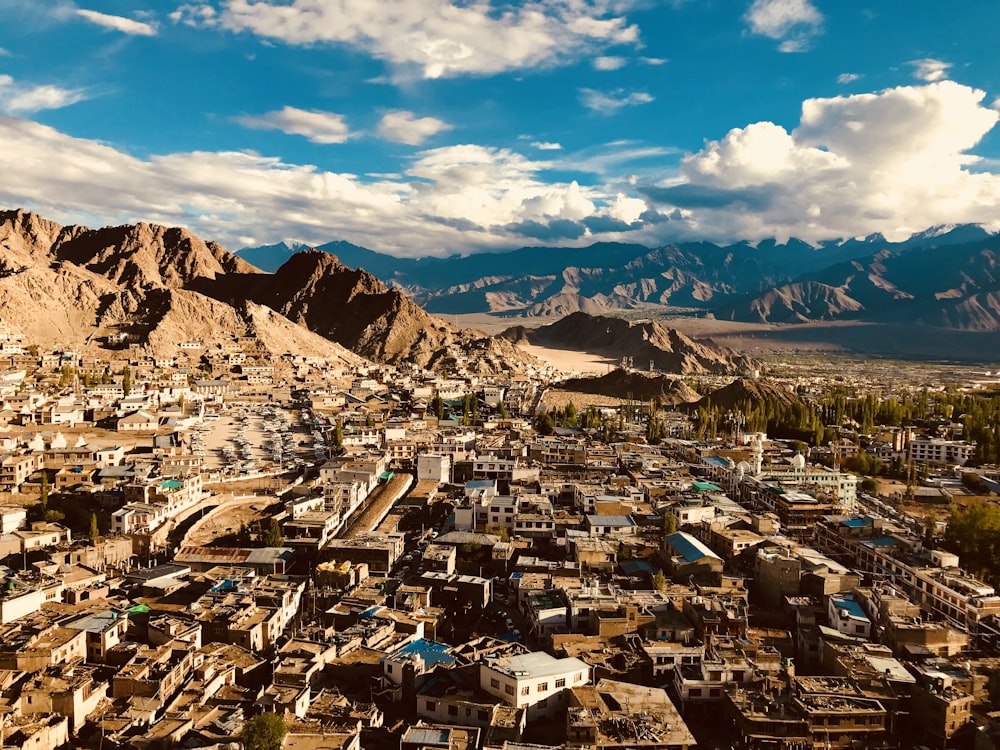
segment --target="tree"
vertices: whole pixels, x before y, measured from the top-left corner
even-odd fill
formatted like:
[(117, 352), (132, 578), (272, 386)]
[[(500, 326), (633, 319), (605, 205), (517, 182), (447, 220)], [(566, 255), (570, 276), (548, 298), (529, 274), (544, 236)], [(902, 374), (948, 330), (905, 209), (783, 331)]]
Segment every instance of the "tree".
[(278, 547), (282, 546), (284, 540), (281, 531), (280, 525), (276, 518), (271, 517), (264, 521), (261, 539), (264, 547)]
[(439, 421), (444, 419), (444, 401), (439, 395), (435, 394), (431, 401), (431, 407)]
[(92, 512), (90, 518), (89, 537), (91, 541), (95, 541), (99, 535), (99, 531), (98, 522), (97, 518), (96, 513)]
[(577, 424), (577, 409), (571, 400), (566, 406), (563, 413), (563, 426), (570, 427), (575, 427)]
[(547, 411), (541, 411), (536, 417), (534, 426), (537, 432), (543, 436), (553, 434), (555, 427), (555, 421), (552, 415)]
[(280, 750), (283, 738), (288, 730), (285, 720), (282, 716), (274, 713), (264, 713), (250, 719), (244, 725), (240, 733), (239, 738), (245, 750)]
[(677, 532), (678, 529), (677, 518), (673, 513), (665, 512), (663, 516), (662, 527), (664, 536), (668, 536)]
[(122, 386), (123, 392), (126, 397), (130, 394), (132, 381), (132, 373), (130, 367), (126, 367), (123, 371)]
[(668, 584), (668, 580), (662, 570), (658, 570), (653, 579), (653, 584), (656, 590), (662, 592), (666, 590)]
[(498, 404), (498, 414), (501, 419), (507, 419), (508, 415), (504, 402), (501, 400)]
[(42, 470), (40, 485), (40, 494), (39, 498), (43, 513), (47, 510), (48, 506), (49, 488), (47, 473)]
[(333, 439), (333, 449), (334, 455), (340, 455), (344, 449), (344, 439), (342, 421), (338, 419), (335, 424)]

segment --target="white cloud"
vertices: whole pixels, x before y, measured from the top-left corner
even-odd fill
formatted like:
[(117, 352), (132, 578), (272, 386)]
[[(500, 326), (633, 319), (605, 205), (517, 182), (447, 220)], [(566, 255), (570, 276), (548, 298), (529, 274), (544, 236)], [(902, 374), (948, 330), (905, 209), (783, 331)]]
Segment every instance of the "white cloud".
[(891, 238), (901, 238), (935, 224), (977, 222), (996, 226), (1000, 203), (1000, 175), (969, 169), (983, 166), (969, 151), (1000, 121), (1000, 113), (983, 105), (985, 93), (947, 80), (923, 86), (900, 87), (875, 93), (804, 101), (799, 126), (790, 132), (768, 121), (733, 130), (682, 160), (680, 182), (646, 189), (646, 193), (660, 203), (687, 211), (695, 233), (722, 238), (796, 236), (812, 241), (881, 231)]
[(11, 55), (10, 51), (4, 48), (0, 47), (0, 57), (7, 57), (11, 56)]
[(654, 101), (654, 97), (645, 92), (629, 92), (623, 89), (616, 89), (610, 92), (603, 92), (587, 88), (580, 88), (582, 104), (589, 109), (600, 114), (612, 114), (625, 107), (640, 105)]
[(592, 65), (595, 70), (604, 71), (611, 71), (619, 69), (623, 67), (627, 64), (627, 60), (623, 57), (611, 56), (599, 56), (592, 61)]
[(240, 124), (251, 129), (278, 130), (291, 135), (300, 135), (315, 143), (322, 144), (337, 144), (345, 142), (350, 136), (349, 129), (341, 114), (314, 110), (304, 110), (285, 105), (281, 110), (255, 116), (247, 115), (233, 118)]
[(158, 33), (155, 23), (147, 23), (115, 15), (111, 15), (87, 9), (76, 9), (76, 14), (84, 19), (100, 26), (130, 35), (147, 36), (154, 36)]
[(663, 65), (669, 62), (669, 60), (665, 58), (641, 57), (642, 62), (648, 65), (657, 66)]
[(808, 48), (810, 39), (821, 31), (824, 17), (809, 0), (754, 0), (744, 17), (748, 24), (750, 32), (780, 41), (778, 49), (783, 52), (801, 52)]
[(554, 142), (550, 142), (536, 141), (531, 144), (534, 148), (541, 150), (561, 150), (562, 148), (561, 144)]
[[(251, 152), (200, 152), (161, 154), (139, 159), (104, 143), (72, 137), (47, 126), (17, 118), (0, 117), (0, 205), (29, 207), (58, 221), (96, 225), (144, 221), (187, 226), (207, 239), (216, 239), (232, 247), (298, 237), (313, 243), (339, 238), (400, 255), (446, 254), (523, 243), (529, 238), (593, 240), (581, 220), (607, 215), (615, 194), (569, 182), (547, 182), (538, 173), (552, 166), (509, 150), (466, 144), (418, 152), (402, 173), (362, 178), (355, 175), (325, 171), (311, 165), (290, 163)], [(616, 212), (634, 213), (634, 209), (615, 202)]]
[(8, 75), (0, 74), (0, 114), (26, 114), (45, 110), (62, 108), (74, 104), (87, 98), (86, 92), (82, 89), (68, 89), (52, 85), (33, 86), (20, 84)]
[(417, 117), (414, 113), (403, 110), (395, 110), (384, 113), (377, 127), (377, 134), (384, 139), (411, 145), (420, 145), (435, 134), (452, 129), (451, 125), (442, 120), (432, 117)]
[(953, 65), (950, 63), (930, 58), (911, 61), (911, 65), (915, 66), (914, 76), (919, 79), (928, 82), (935, 82), (946, 78), (948, 71)]
[(837, 83), (844, 85), (852, 83), (862, 78), (862, 74), (850, 73), (842, 73), (837, 78)]
[(220, 0), (183, 4), (170, 16), (174, 21), (194, 26), (224, 29), (234, 33), (245, 32), (295, 45), (344, 44), (355, 46), (404, 70), (415, 68), (425, 79), (470, 74), (486, 74), (547, 65), (580, 58), (611, 45), (638, 44), (638, 28), (616, 12), (621, 4), (610, 0), (537, 0), (519, 5), (501, 4), (495, 6), (487, 0), (470, 3), (447, 0), (397, 0), (393, 2), (300, 0)]

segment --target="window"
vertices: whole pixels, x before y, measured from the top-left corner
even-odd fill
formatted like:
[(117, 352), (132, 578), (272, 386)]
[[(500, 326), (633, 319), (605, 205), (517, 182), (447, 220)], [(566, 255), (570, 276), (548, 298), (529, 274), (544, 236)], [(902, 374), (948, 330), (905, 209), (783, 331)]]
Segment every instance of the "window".
[(530, 686), (523, 686), (521, 689), (520, 694), (523, 696), (528, 696), (530, 693)]
[(855, 626), (855, 632), (858, 633), (864, 633), (865, 629), (864, 625), (859, 624)]
[(436, 706), (435, 701), (431, 700), (427, 700), (425, 703), (425, 710), (430, 711), (434, 711)]
[(499, 689), (500, 687), (500, 682), (498, 678), (491, 678), (491, 687), (495, 689)]
[(689, 692), (689, 697), (701, 697), (702, 693), (702, 688), (692, 688)]
[(559, 689), (560, 688), (564, 688), (566, 684), (566, 682), (565, 678), (559, 678), (555, 680), (555, 688)]
[(720, 695), (720, 689), (716, 688), (712, 688), (709, 692), (709, 696), (712, 697), (719, 697)]
[(510, 684), (506, 684), (508, 685), (505, 685), (505, 693), (509, 695), (515, 695), (515, 686)]
[(546, 692), (548, 689), (548, 683), (546, 682), (540, 682), (542, 683), (538, 683), (537, 688), (536, 688), (538, 692)]
[(489, 711), (484, 709), (479, 709), (477, 715), (478, 720), (486, 722), (490, 721), (490, 715)]
[(450, 704), (447, 709), (448, 716), (458, 716), (458, 708), (455, 704)]

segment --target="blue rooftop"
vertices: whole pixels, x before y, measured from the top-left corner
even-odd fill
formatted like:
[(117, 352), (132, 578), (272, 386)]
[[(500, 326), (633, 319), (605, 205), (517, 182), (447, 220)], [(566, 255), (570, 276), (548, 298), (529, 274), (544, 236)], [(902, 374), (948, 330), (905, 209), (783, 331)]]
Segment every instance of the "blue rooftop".
[(695, 489), (702, 491), (706, 491), (721, 492), (722, 488), (715, 483), (707, 482), (696, 482), (698, 481), (692, 483)]
[(666, 537), (666, 541), (673, 550), (686, 562), (693, 562), (708, 557), (719, 559), (719, 556), (695, 538), (683, 532), (677, 532)]
[(427, 670), (439, 663), (447, 665), (453, 664), (456, 660), (454, 655), (448, 652), (448, 645), (425, 639), (419, 639), (408, 644), (397, 651), (394, 655), (419, 656), (423, 661)]
[(865, 540), (860, 544), (876, 547), (889, 547), (898, 545), (898, 541), (891, 537), (884, 537), (877, 539)]
[(657, 568), (646, 561), (640, 560), (629, 560), (621, 563), (621, 568), (625, 574), (631, 576), (638, 575), (642, 573), (647, 573), (652, 576), (658, 572)]
[(731, 464), (724, 458), (720, 456), (712, 456), (708, 456), (703, 458), (703, 463), (721, 467), (727, 467)]
[(859, 619), (869, 619), (861, 606), (861, 605), (852, 598), (836, 596), (832, 594), (831, 598), (835, 607), (847, 610), (851, 617)]
[(858, 528), (864, 527), (872, 524), (873, 520), (868, 517), (863, 518), (852, 518), (842, 521), (841, 524), (847, 527)]

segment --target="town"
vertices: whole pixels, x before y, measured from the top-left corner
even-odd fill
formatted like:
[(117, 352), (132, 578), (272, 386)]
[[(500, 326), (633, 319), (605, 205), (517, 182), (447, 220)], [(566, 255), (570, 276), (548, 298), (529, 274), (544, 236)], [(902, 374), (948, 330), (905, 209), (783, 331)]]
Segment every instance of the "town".
[[(954, 399), (990, 399), (989, 383), (949, 384), (947, 394), (901, 386), (837, 390), (799, 376), (771, 380), (768, 388), (803, 394), (817, 404), (797, 438), (767, 434), (776, 414), (767, 404), (738, 401), (724, 410), (557, 393), (555, 372), (542, 368), (484, 376), (471, 360), (453, 362), (446, 375), (408, 367), (262, 354), (251, 337), (217, 344), (180, 342), (174, 355), (154, 358), (126, 344), (113, 352), (46, 351), (7, 328), (0, 333), (0, 509), (3, 576), (0, 592), (0, 747), (49, 748), (277, 747), (326, 750), (373, 748), (474, 750), (756, 748), (990, 748), (1000, 737), (1000, 603), (991, 553), (966, 559), (958, 518), (988, 511), (1000, 483), (995, 444), (972, 440)], [(711, 375), (690, 382), (707, 394), (735, 379)]]

